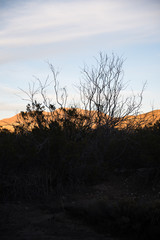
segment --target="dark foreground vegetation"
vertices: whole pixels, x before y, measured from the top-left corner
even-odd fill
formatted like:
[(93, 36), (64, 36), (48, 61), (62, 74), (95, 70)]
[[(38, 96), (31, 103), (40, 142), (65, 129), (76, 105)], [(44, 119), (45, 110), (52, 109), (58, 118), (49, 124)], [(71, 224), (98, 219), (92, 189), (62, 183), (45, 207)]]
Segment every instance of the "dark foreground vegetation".
[[(98, 85), (96, 92), (94, 87), (88, 85), (88, 92), (86, 92), (86, 85), (81, 84), (83, 96), (84, 104), (89, 111), (88, 115), (83, 114), (76, 108), (64, 108), (65, 100), (59, 101), (55, 70), (51, 66), (55, 79), (55, 94), (61, 109), (62, 117), (60, 113), (54, 118), (55, 109), (53, 104), (49, 105), (50, 115), (48, 119), (44, 113), (47, 102), (43, 91), (45, 87), (41, 85), (41, 92), (44, 102), (40, 104), (35, 102), (31, 93), (31, 104), (27, 104), (27, 111), (21, 113), (21, 119), (12, 132), (2, 129), (0, 133), (0, 212), (1, 216), (0, 225), (1, 239), (15, 235), (15, 239), (118, 239), (160, 239), (160, 120), (153, 124), (144, 126), (127, 123), (126, 127), (119, 127), (122, 120), (126, 121), (126, 115), (139, 108), (140, 104), (133, 97), (133, 102), (126, 100), (121, 106), (117, 101), (121, 89), (117, 77), (120, 73), (118, 67), (114, 76), (113, 71), (116, 66), (113, 58), (107, 75), (97, 73), (100, 80), (109, 81), (106, 88), (108, 92), (98, 90), (104, 90), (104, 86), (97, 82), (96, 72), (92, 72), (92, 84)], [(100, 73), (107, 66), (102, 64), (105, 59), (101, 58)], [(127, 103), (128, 109), (122, 117), (124, 103)], [(112, 77), (114, 82), (113, 87), (110, 86)], [(93, 109), (97, 115), (91, 115)], [(27, 235), (26, 231), (30, 231), (30, 235)], [(93, 94), (97, 94), (95, 99)], [(74, 226), (78, 224), (78, 229)], [(106, 105), (104, 100), (108, 101)]]
[[(77, 120), (84, 121), (84, 116), (78, 114), (76, 109), (64, 110), (67, 117), (60, 121), (50, 121), (48, 128), (42, 125), (34, 128), (30, 131), (26, 132), (22, 126), (16, 127), (15, 132), (10, 132), (6, 130), (2, 130), (0, 134), (0, 198), (1, 202), (15, 202), (19, 201), (26, 202), (44, 202), (52, 196), (57, 194), (57, 201), (68, 192), (73, 194), (84, 186), (88, 189), (92, 186), (108, 182), (112, 185), (112, 178), (116, 179), (117, 183), (116, 186), (120, 189), (126, 181), (129, 186), (128, 193), (124, 194), (123, 189), (121, 197), (115, 191), (113, 199), (108, 199), (109, 192), (102, 195), (100, 199), (93, 195), (92, 200), (84, 204), (85, 196), (80, 198), (84, 200), (76, 205), (68, 204), (62, 207), (72, 216), (81, 219), (84, 223), (95, 227), (96, 231), (104, 233), (109, 233), (116, 236), (128, 236), (139, 239), (158, 239), (160, 232), (160, 128), (160, 121), (152, 126), (144, 128), (139, 128), (129, 132), (125, 129), (106, 128), (104, 125), (95, 129), (80, 125), (77, 125)], [(35, 112), (34, 115), (38, 114), (38, 119), (42, 118), (42, 112)]]

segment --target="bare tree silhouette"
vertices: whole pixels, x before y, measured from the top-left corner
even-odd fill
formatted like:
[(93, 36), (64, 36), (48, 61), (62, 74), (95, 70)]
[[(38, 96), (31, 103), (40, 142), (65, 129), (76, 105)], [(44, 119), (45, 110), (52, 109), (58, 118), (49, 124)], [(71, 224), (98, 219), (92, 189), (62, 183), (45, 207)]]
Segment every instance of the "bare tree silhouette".
[(146, 83), (144, 84), (140, 93), (136, 95), (134, 93), (130, 96), (124, 97), (123, 92), (126, 89), (127, 85), (123, 80), (123, 66), (124, 60), (114, 54), (110, 57), (105, 53), (100, 53), (98, 58), (95, 59), (96, 63), (94, 66), (88, 67), (86, 64), (82, 70), (82, 78), (78, 87), (80, 93), (80, 97), (82, 105), (86, 110), (93, 111), (97, 111), (93, 118), (99, 126), (101, 124), (114, 127), (114, 126), (118, 125), (125, 120), (126, 121), (127, 116), (132, 115), (136, 115), (140, 112), (141, 104), (142, 106), (143, 94)]

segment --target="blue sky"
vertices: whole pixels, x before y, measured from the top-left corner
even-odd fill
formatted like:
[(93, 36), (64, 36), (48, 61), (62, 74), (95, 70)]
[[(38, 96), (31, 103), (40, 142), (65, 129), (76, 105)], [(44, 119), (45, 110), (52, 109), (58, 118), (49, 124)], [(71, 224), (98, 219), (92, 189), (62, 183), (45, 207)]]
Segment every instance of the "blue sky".
[[(136, 93), (140, 91), (144, 82), (147, 81), (147, 86), (144, 93), (143, 110), (145, 112), (150, 111), (153, 106), (156, 109), (160, 109), (160, 96), (159, 92), (160, 88), (160, 1), (158, 0), (86, 0), (22, 0), (0, 0), (0, 119), (13, 116), (20, 111), (25, 109), (26, 102), (16, 95), (23, 95), (18, 88), (28, 89), (28, 82), (34, 80), (34, 75), (44, 81), (48, 74), (52, 81), (52, 75), (46, 62), (48, 61), (60, 70), (59, 81), (62, 86), (66, 86), (69, 94), (69, 101), (77, 97), (74, 85), (78, 84), (81, 77), (81, 68), (85, 63), (89, 65), (94, 63), (94, 56), (98, 56), (100, 51), (107, 53), (109, 55), (113, 52), (125, 59), (124, 66), (124, 81), (129, 81), (128, 93), (132, 89)], [(51, 94), (51, 89), (48, 93)]]

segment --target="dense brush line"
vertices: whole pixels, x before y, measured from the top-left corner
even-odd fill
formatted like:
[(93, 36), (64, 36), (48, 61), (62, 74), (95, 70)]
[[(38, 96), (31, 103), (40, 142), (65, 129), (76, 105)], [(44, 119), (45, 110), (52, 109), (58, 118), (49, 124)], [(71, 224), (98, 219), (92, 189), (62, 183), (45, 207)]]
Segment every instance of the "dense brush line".
[[(159, 159), (160, 153), (160, 149), (159, 145), (160, 139), (160, 121), (156, 122), (153, 126), (142, 128), (138, 128), (131, 131), (124, 129), (118, 129), (110, 127), (100, 126), (94, 130), (89, 123), (87, 127), (82, 124), (77, 125), (77, 122), (73, 121), (74, 114), (78, 115), (75, 110), (68, 112), (68, 117), (60, 121), (52, 121), (46, 128), (41, 121), (42, 127), (40, 128), (36, 126), (30, 131), (26, 131), (26, 127), (24, 124), (19, 126), (18, 132), (16, 127), (14, 132), (10, 132), (6, 130), (1, 130), (0, 135), (0, 171), (1, 199), (36, 198), (40, 196), (46, 197), (51, 192), (56, 191), (57, 186), (63, 188), (68, 187), (73, 188), (80, 184), (91, 184), (103, 181), (107, 178), (109, 172), (117, 170), (126, 169), (152, 168), (157, 169), (157, 174), (160, 167), (160, 163)], [(149, 183), (152, 184), (159, 180), (159, 175), (153, 174), (150, 177)], [(84, 116), (80, 116), (81, 120), (84, 121)]]

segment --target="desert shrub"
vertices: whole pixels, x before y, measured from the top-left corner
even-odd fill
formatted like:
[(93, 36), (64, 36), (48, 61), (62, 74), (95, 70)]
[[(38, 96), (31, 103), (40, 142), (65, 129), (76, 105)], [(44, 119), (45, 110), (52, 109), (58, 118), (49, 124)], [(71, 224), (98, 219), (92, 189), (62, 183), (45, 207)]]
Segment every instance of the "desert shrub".
[[(40, 128), (35, 124), (31, 131), (26, 130), (26, 124), (18, 126), (14, 133), (6, 132), (1, 132), (0, 135), (1, 158), (0, 163), (1, 193), (1, 197), (12, 198), (34, 198), (39, 196), (37, 195), (46, 195), (60, 185), (64, 187), (67, 185), (71, 185), (79, 183), (89, 182), (91, 177), (86, 171), (84, 171), (86, 164), (86, 159), (82, 158), (84, 146), (86, 144), (88, 136), (87, 137), (88, 130), (82, 126), (78, 126), (72, 116), (75, 111), (70, 110), (66, 119), (59, 121), (50, 121), (47, 128), (42, 122)], [(27, 115), (22, 114), (27, 124), (28, 124), (28, 120)], [(36, 116), (30, 114), (29, 119), (30, 122)]]
[(110, 159), (110, 165), (111, 169), (118, 168), (129, 169), (150, 168), (160, 168), (160, 137), (158, 133), (157, 135), (157, 129), (155, 124), (154, 126), (150, 127), (136, 129), (133, 131), (128, 133), (123, 130), (118, 131), (115, 135), (110, 138), (110, 141), (106, 157)]
[[(0, 131), (0, 163), (1, 193), (1, 197), (25, 198), (29, 196), (29, 198), (34, 198), (42, 195), (46, 196), (51, 192), (55, 191), (56, 187), (60, 185), (64, 188), (67, 186), (75, 186), (78, 184), (92, 184), (107, 180), (109, 172), (114, 172), (115, 169), (130, 169), (153, 168), (160, 169), (159, 157), (160, 153), (159, 146), (160, 138), (156, 125), (151, 128), (138, 129), (133, 132), (128, 132), (124, 130), (119, 130), (112, 128), (100, 127), (96, 129), (92, 129), (89, 125), (87, 127), (83, 125), (84, 117), (78, 114), (75, 109), (70, 109), (66, 113), (68, 117), (57, 121), (50, 121), (47, 127), (42, 124), (43, 127), (39, 128), (36, 126), (30, 131), (21, 131), (12, 133), (5, 131)], [(160, 175), (158, 171), (149, 177), (150, 184), (154, 184), (159, 182)]]
[(130, 239), (158, 239), (160, 236), (160, 203), (159, 201), (144, 203), (133, 200), (128, 199), (120, 200), (116, 202), (111, 202), (106, 199), (101, 200), (96, 200), (86, 203), (79, 205), (74, 205), (66, 206), (66, 211), (73, 216), (81, 219), (86, 223), (95, 228), (98, 232), (109, 233), (113, 236), (123, 237), (127, 237)]

